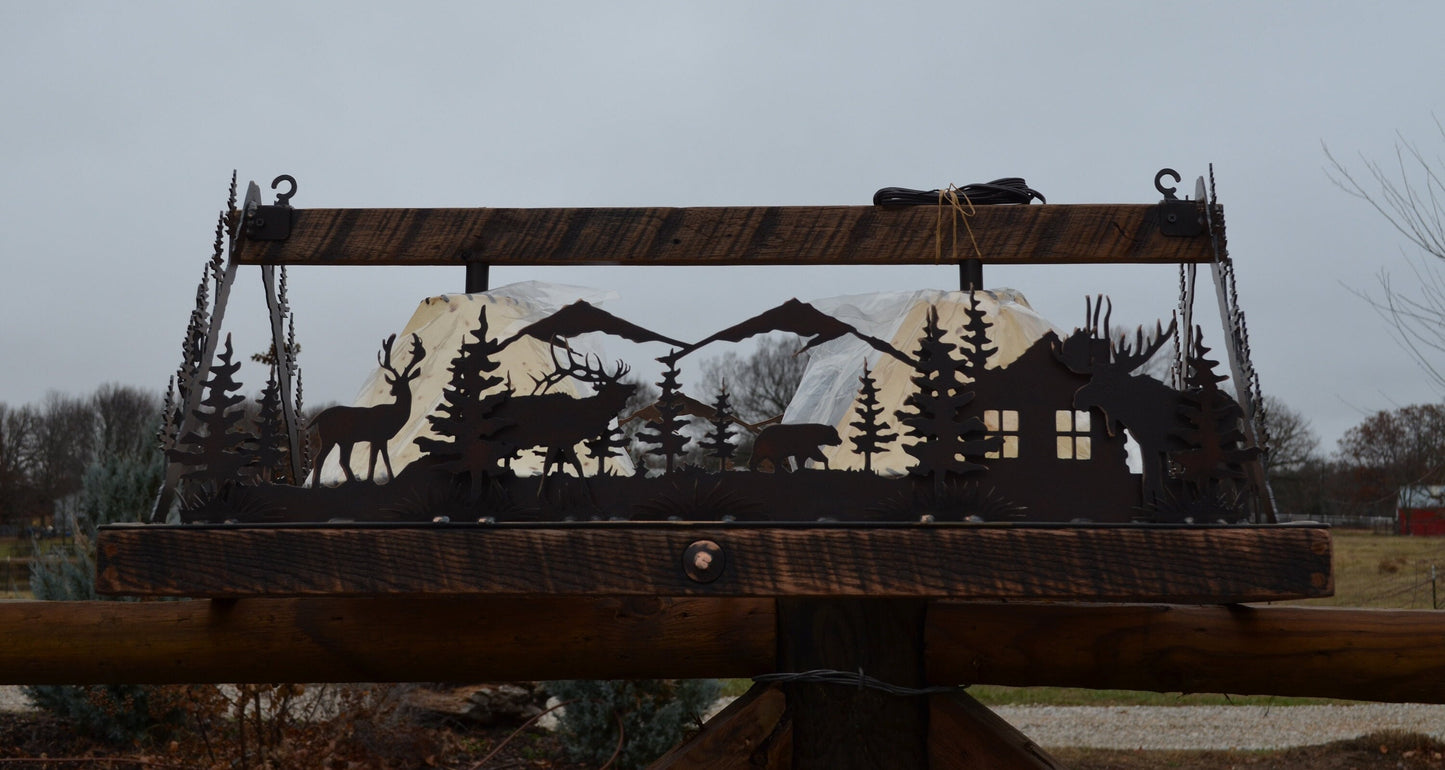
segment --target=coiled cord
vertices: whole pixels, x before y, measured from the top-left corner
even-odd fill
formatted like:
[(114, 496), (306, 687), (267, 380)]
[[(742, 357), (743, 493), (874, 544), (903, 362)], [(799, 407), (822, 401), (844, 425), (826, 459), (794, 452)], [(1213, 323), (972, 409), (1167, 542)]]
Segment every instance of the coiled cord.
[[(1000, 178), (987, 183), (975, 183), (956, 188), (958, 194), (975, 205), (1028, 204), (1036, 197), (1042, 204), (1047, 202), (1043, 194), (1029, 187), (1023, 178)], [(886, 187), (878, 190), (873, 197), (873, 205), (888, 207), (916, 205), (938, 205), (942, 191), (937, 189), (925, 191), (899, 187)]]

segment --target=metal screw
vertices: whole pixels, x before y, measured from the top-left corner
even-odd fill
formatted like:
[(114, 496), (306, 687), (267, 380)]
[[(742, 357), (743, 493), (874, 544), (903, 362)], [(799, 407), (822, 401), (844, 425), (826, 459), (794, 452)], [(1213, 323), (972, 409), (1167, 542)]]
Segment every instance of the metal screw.
[(683, 573), (694, 582), (703, 583), (713, 582), (721, 575), (726, 563), (725, 554), (719, 544), (710, 540), (698, 540), (689, 545), (682, 556)]

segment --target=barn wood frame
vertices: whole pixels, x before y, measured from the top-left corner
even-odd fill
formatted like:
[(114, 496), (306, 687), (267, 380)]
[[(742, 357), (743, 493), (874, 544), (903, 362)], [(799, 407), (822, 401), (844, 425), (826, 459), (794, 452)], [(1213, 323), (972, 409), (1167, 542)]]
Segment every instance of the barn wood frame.
[[(1313, 695), (1381, 700), (1445, 701), (1445, 659), (1432, 642), (1443, 629), (1435, 614), (1249, 606), (1245, 604), (1331, 595), (1330, 532), (1316, 525), (1198, 526), (839, 525), (787, 526), (661, 523), (576, 526), (115, 526), (100, 536), (97, 587), (102, 594), (188, 597), (204, 601), (152, 603), (34, 603), (0, 606), (0, 628), (46, 630), (13, 635), (0, 656), (0, 675), (13, 682), (386, 681), (587, 678), (745, 677), (817, 669), (855, 671), (909, 689), (982, 683)], [(586, 209), (296, 209), (260, 206), (255, 184), (235, 219), (227, 271), (242, 265), (465, 265), (469, 290), (484, 290), (488, 265), (930, 264), (938, 261), (942, 208), (864, 206)], [(866, 688), (795, 681), (757, 686), (654, 767), (824, 767), (1057, 768), (1048, 754), (961, 691), (901, 697)], [(966, 222), (985, 263), (1212, 263), (1217, 254), (1208, 231), (1166, 236), (1161, 204), (982, 206)], [(721, 548), (723, 566), (705, 582), (688, 573), (685, 556), (701, 542)], [(275, 230), (247, 228), (247, 214), (263, 213)], [(1204, 221), (1206, 203), (1187, 205)]]

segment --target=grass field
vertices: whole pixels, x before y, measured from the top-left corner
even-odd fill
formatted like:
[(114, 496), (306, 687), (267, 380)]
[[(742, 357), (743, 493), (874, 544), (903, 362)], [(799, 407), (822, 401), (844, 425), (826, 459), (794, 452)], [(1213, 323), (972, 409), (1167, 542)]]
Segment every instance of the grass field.
[(1397, 609), (1432, 609), (1432, 569), (1438, 572), (1436, 604), (1445, 608), (1445, 538), (1402, 536), (1343, 530), (1333, 530), (1334, 549), (1333, 568), (1335, 579), (1335, 595), (1329, 598), (1305, 600), (1296, 604)]

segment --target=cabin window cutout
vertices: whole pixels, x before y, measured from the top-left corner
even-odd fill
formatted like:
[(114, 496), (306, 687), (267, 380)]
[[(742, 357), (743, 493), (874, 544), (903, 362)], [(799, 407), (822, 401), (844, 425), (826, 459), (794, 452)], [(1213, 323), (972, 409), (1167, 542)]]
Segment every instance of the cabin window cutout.
[(987, 438), (1002, 437), (1002, 443), (998, 449), (985, 453), (986, 459), (1013, 459), (1019, 457), (1019, 412), (1015, 410), (984, 410), (983, 417)]
[(1090, 429), (1090, 413), (1085, 410), (1056, 410), (1057, 458), (1061, 460), (1090, 460), (1092, 456), (1091, 440), (1089, 435)]

